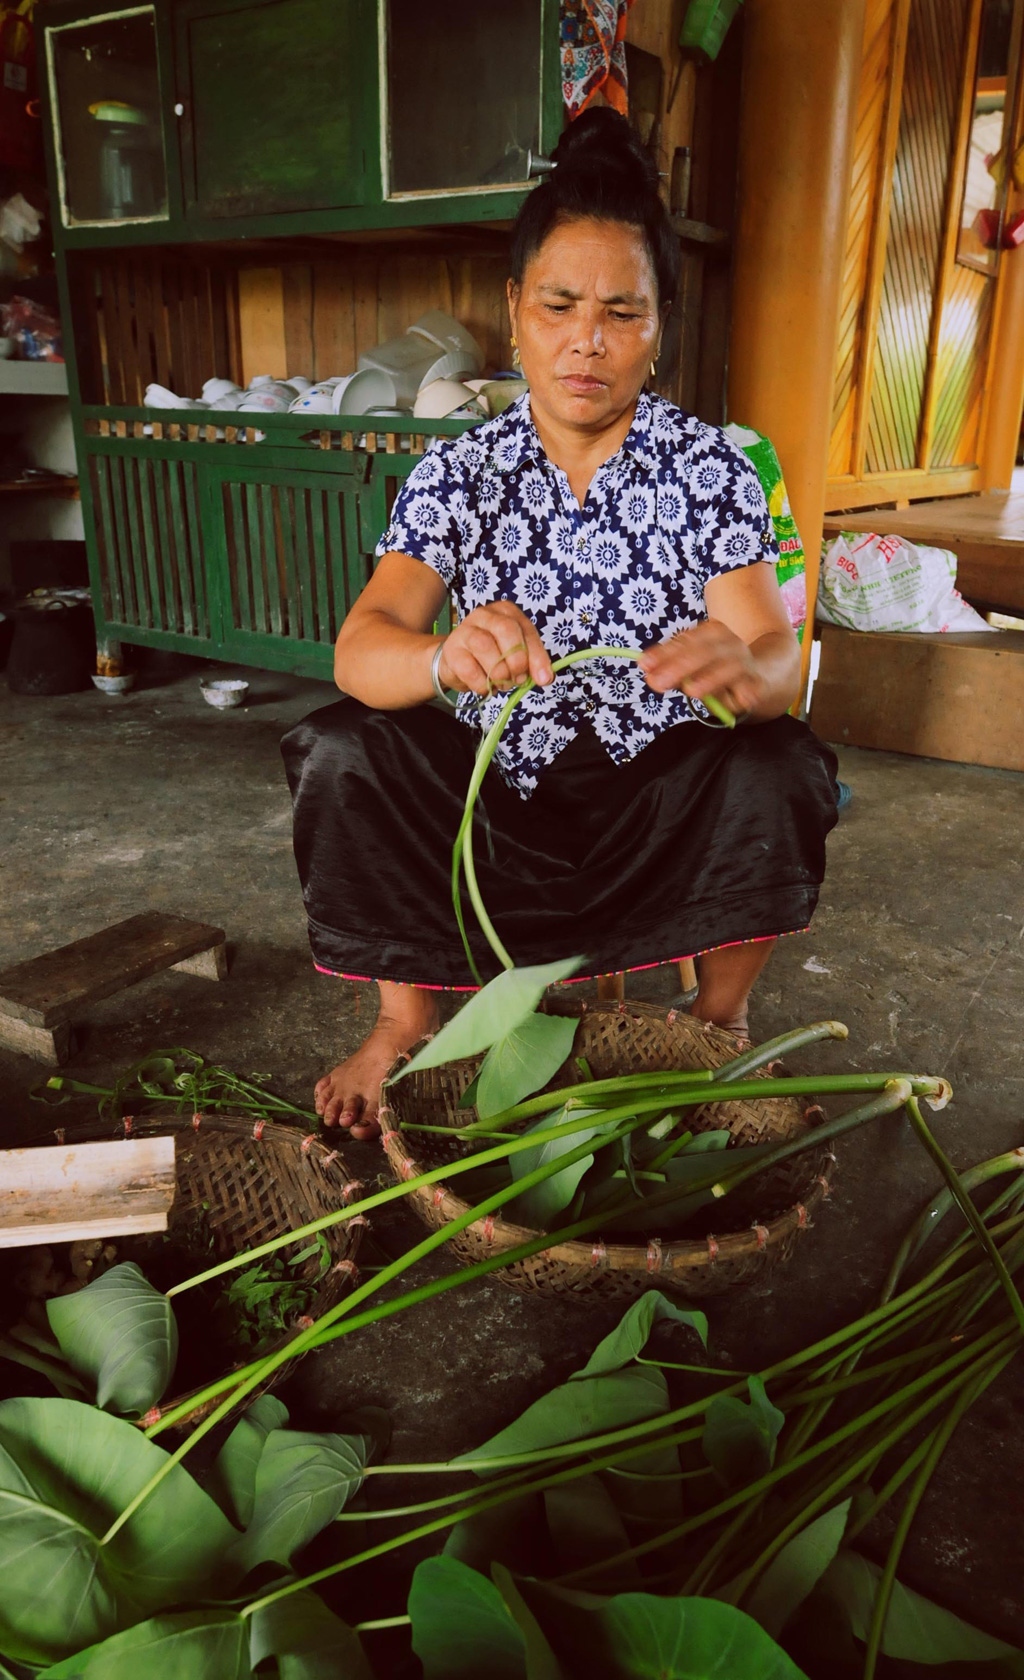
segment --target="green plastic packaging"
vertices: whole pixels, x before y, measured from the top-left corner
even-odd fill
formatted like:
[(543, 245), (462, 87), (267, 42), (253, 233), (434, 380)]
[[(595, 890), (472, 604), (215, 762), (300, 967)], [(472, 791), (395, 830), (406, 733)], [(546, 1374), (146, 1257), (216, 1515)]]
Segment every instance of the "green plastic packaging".
[(684, 19), (679, 45), (699, 52), (709, 61), (716, 60), (729, 27), (742, 4), (742, 0), (691, 0)]

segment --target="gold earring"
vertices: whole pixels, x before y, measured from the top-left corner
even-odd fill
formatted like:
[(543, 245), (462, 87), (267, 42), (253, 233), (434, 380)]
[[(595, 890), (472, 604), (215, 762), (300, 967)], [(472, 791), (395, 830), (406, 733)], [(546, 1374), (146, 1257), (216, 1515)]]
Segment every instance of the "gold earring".
[(650, 377), (654, 380), (657, 376), (657, 365), (656, 361), (652, 361), (650, 365)]
[(510, 342), (512, 354), (511, 360), (513, 368), (518, 371), (521, 367), (521, 359), (516, 335), (512, 335)]

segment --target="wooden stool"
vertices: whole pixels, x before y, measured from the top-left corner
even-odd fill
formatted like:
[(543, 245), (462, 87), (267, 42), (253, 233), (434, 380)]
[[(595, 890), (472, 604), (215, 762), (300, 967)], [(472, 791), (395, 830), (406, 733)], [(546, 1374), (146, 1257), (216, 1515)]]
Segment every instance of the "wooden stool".
[[(600, 1001), (623, 1001), (625, 994), (625, 976), (623, 972), (599, 976), (597, 980), (597, 996)], [(685, 958), (678, 961), (681, 991), (685, 993), (694, 989), (698, 985), (694, 958)]]
[(217, 981), (227, 978), (224, 930), (168, 913), (154, 912), (133, 916), (100, 932), (38, 956), (0, 973), (0, 1046), (61, 1066), (68, 1060), (71, 1043), (71, 1020), (81, 1007), (114, 994), (159, 971), (171, 968)]

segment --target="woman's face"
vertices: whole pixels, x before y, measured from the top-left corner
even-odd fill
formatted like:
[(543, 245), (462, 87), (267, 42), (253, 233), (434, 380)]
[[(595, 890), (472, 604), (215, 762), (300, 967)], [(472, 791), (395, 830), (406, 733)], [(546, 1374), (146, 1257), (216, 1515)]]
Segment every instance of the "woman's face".
[(577, 430), (601, 430), (631, 408), (657, 355), (661, 332), (656, 281), (641, 230), (618, 222), (579, 219), (556, 227), (527, 265), (520, 288), (510, 281), (508, 291), (513, 334), (518, 340), (524, 376), (530, 385), (531, 406), (545, 417)]

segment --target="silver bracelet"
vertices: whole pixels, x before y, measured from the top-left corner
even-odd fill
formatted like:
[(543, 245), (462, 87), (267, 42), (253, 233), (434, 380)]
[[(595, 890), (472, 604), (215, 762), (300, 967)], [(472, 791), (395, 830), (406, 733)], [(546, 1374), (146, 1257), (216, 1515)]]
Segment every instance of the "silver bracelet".
[(437, 645), (432, 658), (430, 673), (433, 690), (437, 699), (454, 709), (454, 704), (442, 684), (439, 677), (440, 664), (444, 646), (444, 641), (440, 641)]

